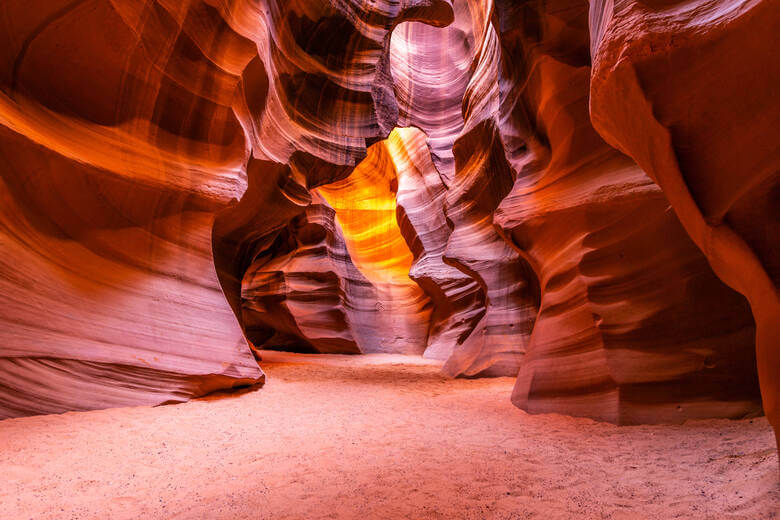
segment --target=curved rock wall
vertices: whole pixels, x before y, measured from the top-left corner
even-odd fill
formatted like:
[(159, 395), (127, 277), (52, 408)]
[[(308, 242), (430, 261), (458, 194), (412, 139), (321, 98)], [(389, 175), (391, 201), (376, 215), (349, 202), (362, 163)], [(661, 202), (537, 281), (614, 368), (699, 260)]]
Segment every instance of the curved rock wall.
[(454, 170), (453, 144), (463, 127), (462, 100), (472, 75), (471, 68), (475, 52), (471, 10), (467, 1), (459, 0), (453, 3), (454, 19), (445, 29), (416, 22), (406, 22), (399, 25), (392, 34), (390, 62), (395, 95), (399, 106), (398, 127), (416, 127), (426, 134), (434, 165), (440, 174), (445, 186), (449, 186)]
[(456, 165), (453, 184), (447, 193), (445, 212), (453, 227), (444, 255), (444, 261), (471, 275), (480, 286), (485, 296), (485, 313), (474, 331), (461, 348), (457, 347), (443, 369), (451, 374), (479, 375), (485, 371), (494, 375), (515, 375), (520, 367), (534, 323), (539, 301), (535, 275), (527, 262), (499, 235), (492, 222), (493, 213), (511, 186), (513, 173), (505, 158), (499, 134), (491, 120), (486, 120), (462, 134), (456, 142), (454, 151)]
[(686, 230), (721, 279), (748, 298), (756, 323), (756, 352), (764, 408), (776, 431), (780, 428), (780, 385), (777, 380), (780, 358), (780, 298), (777, 287), (780, 276), (780, 250), (777, 237), (780, 152), (775, 129), (780, 118), (780, 106), (776, 98), (780, 67), (772, 55), (780, 40), (777, 30), (780, 14), (773, 2), (759, 1), (692, 0), (672, 3), (617, 0), (592, 2), (590, 12), (591, 47), (594, 65), (590, 88), (592, 123), (609, 143), (632, 157), (660, 186)]
[[(171, 13), (157, 3), (55, 2), (4, 2), (0, 10), (0, 210), (0, 289), (5, 297), (0, 313), (0, 417), (181, 400), (219, 388), (263, 381), (263, 376), (242, 338), (219, 287), (212, 263), (210, 237), (215, 212), (243, 193), (243, 167), (248, 153), (241, 128), (230, 107), (237, 76), (254, 49), (249, 41), (219, 25), (221, 18), (203, 4), (194, 10)], [(197, 38), (210, 37), (208, 47)]]
[(374, 346), (361, 349), (365, 352), (375, 351), (422, 354), (426, 346), (430, 313), (430, 303), (426, 295), (408, 275), (414, 258), (406, 243), (396, 217), (396, 193), (398, 189), (398, 174), (386, 140), (371, 146), (367, 156), (346, 179), (321, 187), (317, 190), (334, 208), (345, 237), (346, 247), (354, 264), (374, 288), (374, 295), (354, 305), (365, 313), (362, 322), (374, 331)]
[(359, 353), (366, 342), (356, 340), (353, 324), (358, 325), (367, 322), (365, 312), (359, 314), (353, 300), (360, 299), (370, 301), (376, 298), (376, 290), (352, 264), (334, 211), (322, 198), (316, 197), (304, 213), (294, 218), (278, 236), (273, 247), (274, 257), (269, 253), (255, 259), (242, 278), (242, 319), (247, 337), (255, 348), (278, 348), (283, 347), (327, 353)]
[(555, 411), (625, 424), (759, 413), (756, 362), (766, 411), (778, 428), (777, 236), (778, 149), (772, 126), (780, 114), (773, 93), (780, 75), (768, 51), (776, 41), (777, 10), (764, 0), (683, 0), (679, 2), (555, 0), (253, 1), (207, 2), (65, 0), (42, 2), (5, 1), (0, 11), (0, 287), (7, 298), (0, 310), (0, 417), (185, 399), (214, 389), (263, 381), (251, 349), (290, 348), (319, 352), (408, 352), (444, 360), (444, 371), (453, 376), (519, 375), (512, 401), (530, 412)]
[[(460, 349), (473, 332), (485, 313), (485, 293), (474, 278), (454, 267), (445, 263), (443, 257), (451, 231), (448, 225), (444, 211), (446, 188), (428, 150), (425, 133), (412, 128), (394, 130), (386, 143), (396, 168), (398, 183), (397, 204), (400, 227), (414, 257), (414, 261), (409, 271), (409, 277), (423, 289), (432, 302), (432, 314), (430, 318), (427, 345), (424, 356), (432, 359), (449, 360), (455, 349)], [(457, 375), (469, 365), (462, 365), (451, 371), (451, 375)]]
[[(499, 92), (501, 129), (509, 162), (518, 175), (514, 185), (495, 213), (495, 222), (535, 268), (541, 284), (541, 308), (512, 399), (518, 406), (532, 412), (559, 412), (621, 423), (673, 422), (695, 417), (737, 417), (757, 413), (753, 323), (745, 301), (718, 280), (677, 220), (661, 190), (633, 162), (606, 144), (594, 131), (588, 113), (590, 66), (587, 5), (580, 1), (561, 0), (552, 4), (542, 2), (517, 5), (496, 4), (494, 28), (501, 43)], [(539, 23), (530, 27), (520, 22), (531, 17)]]
[[(366, 145), (389, 134), (398, 113), (389, 74), (389, 32), (401, 21), (418, 20), (444, 26), (453, 18), (450, 3), (434, 0), (383, 2), (235, 1), (214, 6), (209, 2), (58, 0), (42, 2), (5, 1), (0, 8), (0, 225), (1, 287), (6, 300), (0, 311), (0, 417), (180, 400), (221, 388), (264, 380), (233, 316), (241, 317), (240, 280), (263, 239), (270, 241), (310, 204), (310, 187), (345, 177), (365, 155)], [(263, 200), (266, 207), (250, 207), (251, 202)]]

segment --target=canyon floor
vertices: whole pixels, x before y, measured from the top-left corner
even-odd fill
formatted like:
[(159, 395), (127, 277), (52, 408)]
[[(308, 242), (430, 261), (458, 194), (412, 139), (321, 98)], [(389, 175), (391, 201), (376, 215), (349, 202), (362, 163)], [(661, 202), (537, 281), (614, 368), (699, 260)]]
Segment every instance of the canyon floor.
[(0, 519), (139, 518), (213, 519), (426, 518), (442, 519), (603, 518), (779, 518), (778, 458), (766, 419), (693, 421), (682, 425), (624, 427), (555, 415), (529, 415), (510, 405), (512, 378), (447, 380), (439, 375), (437, 364), (417, 358), (385, 355), (323, 356), (266, 353), (262, 365), (269, 377), (263, 389), (228, 395), (217, 395), (178, 405), (126, 408), (0, 421)]

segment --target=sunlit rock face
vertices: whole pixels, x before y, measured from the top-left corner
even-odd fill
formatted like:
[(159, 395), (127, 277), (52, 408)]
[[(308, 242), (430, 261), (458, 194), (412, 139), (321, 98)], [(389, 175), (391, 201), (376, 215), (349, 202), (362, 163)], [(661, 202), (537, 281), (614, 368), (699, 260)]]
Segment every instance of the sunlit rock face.
[[(492, 222), (492, 214), (511, 186), (514, 173), (505, 161), (495, 125), (482, 124), (481, 109), (492, 95), (497, 75), (483, 59), (491, 44), (484, 37), (486, 19), (483, 5), (458, 1), (454, 5), (454, 21), (438, 36), (430, 28), (414, 23), (403, 24), (393, 36), (392, 54), (394, 79), (403, 121), (424, 131), (428, 136), (428, 143), (444, 194), (436, 199), (436, 209), (440, 207), (449, 230), (440, 236), (447, 243), (431, 245), (433, 252), (426, 254), (463, 273), (433, 283), (449, 294), (447, 304), (438, 306), (441, 315), (448, 315), (450, 305), (462, 308), (447, 325), (450, 330), (441, 340), (431, 339), (429, 356), (447, 356), (443, 371), (450, 375), (515, 375), (519, 369), (538, 307), (538, 292), (531, 267), (498, 234)], [(484, 114), (496, 109), (495, 105), (484, 107)], [(433, 187), (429, 180), (425, 182), (429, 190)]]
[[(431, 304), (424, 292), (409, 276), (413, 258), (401, 232), (396, 215), (397, 171), (384, 141), (373, 145), (348, 178), (310, 191), (311, 203), (277, 234), (273, 242), (260, 251), (242, 279), (242, 319), (249, 338), (256, 347), (323, 352), (352, 353), (390, 352), (421, 355), (426, 348)], [(428, 155), (423, 141), (422, 150)]]
[(372, 329), (376, 346), (365, 346), (364, 352), (377, 351), (422, 354), (426, 346), (430, 313), (430, 301), (420, 287), (408, 276), (414, 258), (404, 239), (396, 217), (396, 194), (399, 182), (395, 164), (385, 141), (371, 147), (365, 160), (360, 163), (347, 179), (318, 188), (319, 194), (325, 198), (335, 210), (345, 237), (347, 250), (358, 269), (376, 290), (372, 296), (354, 304), (368, 315), (361, 321)]
[[(0, 417), (182, 400), (220, 388), (262, 382), (263, 376), (241, 332), (241, 278), (253, 259), (245, 255), (264, 238), (271, 240), (309, 205), (308, 187), (346, 177), (365, 154), (366, 145), (389, 134), (398, 113), (389, 73), (389, 33), (397, 23), (416, 19), (443, 26), (452, 20), (452, 9), (446, 1), (362, 2), (236, 2), (214, 6), (207, 2), (86, 1), (4, 2), (0, 9), (0, 257), (0, 287), (5, 299), (0, 310)], [(265, 207), (247, 208), (252, 201), (267, 200)]]
[[(397, 352), (440, 359), (448, 376), (518, 376), (512, 402), (527, 411), (567, 413), (620, 423), (675, 422), (698, 417), (737, 417), (760, 412), (756, 364), (769, 417), (777, 424), (778, 319), (776, 226), (778, 151), (771, 124), (779, 118), (772, 92), (780, 74), (767, 55), (779, 20), (768, 2), (502, 1), (481, 0), (168, 2), (158, 1), (13, 2), (0, 6), (0, 291), (0, 417), (181, 400), (220, 388), (262, 382), (256, 350), (270, 348), (333, 353)], [(755, 95), (743, 96), (744, 83), (752, 83)]]

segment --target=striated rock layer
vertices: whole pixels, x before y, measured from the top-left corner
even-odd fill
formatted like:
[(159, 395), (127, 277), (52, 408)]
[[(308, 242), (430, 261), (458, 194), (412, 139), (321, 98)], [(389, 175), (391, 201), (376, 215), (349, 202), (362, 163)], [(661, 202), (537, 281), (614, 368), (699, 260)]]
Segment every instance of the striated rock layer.
[(369, 301), (376, 298), (376, 290), (351, 262), (334, 210), (323, 200), (315, 199), (305, 212), (292, 220), (286, 229), (279, 234), (273, 248), (274, 256), (264, 254), (255, 259), (242, 278), (242, 319), (247, 337), (256, 348), (280, 348), (288, 345), (296, 350), (310, 349), (314, 352), (358, 353), (366, 342), (357, 340), (355, 327), (359, 327), (374, 315), (369, 312), (359, 312), (352, 300), (360, 298)]
[[(444, 262), (444, 254), (451, 231), (447, 223), (444, 211), (446, 189), (425, 143), (426, 136), (418, 130), (409, 128), (394, 131), (386, 142), (395, 166), (398, 182), (397, 204), (398, 210), (397, 217), (402, 233), (415, 257), (408, 274), (429, 296), (432, 306), (425, 357), (443, 360), (450, 359), (455, 349), (460, 349), (474, 331), (485, 313), (485, 295), (475, 278)], [(456, 368), (449, 375), (457, 375), (461, 371)]]
[[(441, 26), (452, 20), (451, 6), (444, 0), (385, 2), (238, 1), (214, 6), (209, 2), (64, 1), (4, 2), (0, 10), (0, 274), (0, 287), (6, 299), (0, 308), (0, 417), (181, 400), (220, 388), (261, 382), (264, 377), (241, 334), (240, 281), (250, 260), (243, 255), (262, 237), (271, 240), (309, 205), (308, 188), (346, 176), (365, 155), (366, 145), (389, 134), (398, 112), (389, 77), (389, 43), (392, 27), (405, 20), (423, 20)], [(264, 198), (267, 206), (248, 208), (250, 202)]]
[(0, 6), (0, 288), (7, 299), (0, 307), (0, 417), (186, 399), (212, 390), (263, 381), (253, 350), (261, 347), (320, 352), (405, 352), (440, 359), (448, 376), (518, 375), (512, 402), (531, 412), (559, 412), (621, 423), (675, 422), (698, 417), (736, 417), (759, 413), (758, 372), (765, 410), (778, 428), (778, 243), (776, 233), (779, 156), (773, 125), (780, 117), (774, 93), (780, 74), (767, 50), (776, 41), (777, 11), (764, 0), (603, 1), (364, 0), (102, 1), (13, 2)]
[[(244, 274), (241, 283), (242, 321), (249, 338), (256, 347), (322, 352), (357, 353), (375, 352), (422, 353), (427, 341), (430, 304), (422, 289), (407, 276), (413, 259), (396, 220), (395, 190), (398, 184), (396, 172), (383, 141), (370, 148), (367, 156), (347, 178), (311, 191), (311, 203), (268, 243), (257, 246), (252, 263)], [(252, 211), (266, 204), (254, 202), (249, 206)]]
[[(211, 256), (210, 233), (215, 212), (243, 193), (242, 169), (247, 156), (243, 131), (229, 108), (237, 76), (252, 50), (250, 42), (229, 31), (210, 31), (211, 55), (200, 52), (193, 39), (208, 36), (187, 12), (170, 13), (158, 4), (147, 4), (142, 17), (135, 3), (57, 2), (4, 2), (0, 10), (0, 207), (0, 289), (5, 297), (0, 312), (0, 417), (182, 400), (220, 388), (262, 382), (263, 376), (241, 336), (218, 285)], [(204, 20), (215, 23), (222, 18), (202, 5)]]
[[(500, 188), (499, 203), (486, 213), (535, 272), (539, 287), (539, 311), (521, 365), (513, 397), (515, 404), (531, 412), (559, 412), (621, 423), (673, 422), (695, 417), (736, 417), (758, 413), (752, 322), (746, 302), (718, 280), (676, 219), (660, 189), (634, 163), (601, 140), (590, 123), (588, 109), (590, 66), (587, 4), (565, 0), (551, 4), (545, 2), (480, 4), (485, 24), (474, 69), (486, 72), (473, 76), (464, 100), (465, 128), (455, 146), (456, 159), (460, 147), (467, 149), (468, 162), (456, 166), (456, 177), (477, 161), (488, 163), (480, 180), (504, 171), (509, 187)], [(509, 257), (507, 253), (495, 252), (492, 258)]]
[(592, 123), (607, 142), (629, 155), (658, 183), (689, 235), (721, 279), (748, 299), (756, 324), (756, 354), (764, 408), (776, 431), (780, 431), (780, 298), (777, 287), (780, 276), (780, 248), (778, 240), (780, 177), (780, 144), (775, 136), (780, 110), (776, 95), (780, 77), (780, 66), (772, 54), (780, 42), (777, 30), (780, 14), (775, 4), (765, 1), (690, 0), (672, 4), (619, 0), (590, 3), (590, 44), (594, 67), (590, 86)]
[[(481, 86), (495, 84), (496, 76), (483, 62), (486, 42), (479, 40), (487, 22), (478, 3), (455, 2), (454, 21), (437, 39), (432, 29), (413, 23), (403, 25), (393, 37), (393, 72), (403, 121), (425, 130), (444, 193), (430, 208), (444, 212), (438, 216), (450, 229), (425, 246), (432, 248), (424, 257), (436, 256), (462, 273), (455, 279), (415, 278), (428, 285), (437, 285), (450, 301), (443, 305), (441, 297), (432, 296), (435, 317), (449, 315), (452, 304), (467, 312), (448, 325), (459, 327), (446, 336), (446, 346), (433, 339), (428, 355), (447, 356), (443, 371), (450, 375), (515, 375), (518, 371), (538, 306), (538, 296), (533, 273), (527, 263), (497, 234), (492, 222), (492, 214), (511, 186), (513, 173), (506, 163), (494, 126), (481, 125), (479, 118), (473, 118), (471, 104), (481, 105), (493, 90), (482, 91)], [(422, 266), (444, 273), (431, 259)], [(413, 228), (424, 223), (412, 221), (412, 213), (407, 211)], [(437, 183), (425, 180), (428, 187)]]
[(361, 350), (423, 354), (426, 345), (430, 312), (430, 302), (418, 285), (408, 276), (414, 258), (404, 239), (396, 217), (396, 193), (398, 189), (398, 174), (385, 140), (371, 147), (365, 160), (360, 163), (347, 179), (318, 188), (318, 192), (333, 206), (345, 237), (347, 250), (358, 269), (374, 288), (374, 295), (355, 302), (355, 306), (365, 311), (363, 324), (373, 330), (375, 345)]

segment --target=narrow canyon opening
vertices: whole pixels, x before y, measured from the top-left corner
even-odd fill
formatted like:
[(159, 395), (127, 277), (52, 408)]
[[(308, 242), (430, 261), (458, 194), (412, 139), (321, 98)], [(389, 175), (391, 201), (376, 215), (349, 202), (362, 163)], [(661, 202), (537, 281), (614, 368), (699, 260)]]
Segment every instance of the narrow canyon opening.
[(427, 295), (409, 275), (414, 259), (408, 244), (414, 241), (414, 228), (399, 226), (399, 216), (403, 214), (396, 202), (399, 185), (399, 174), (396, 162), (405, 151), (401, 136), (405, 134), (424, 143), (424, 136), (411, 130), (395, 129), (388, 139), (371, 145), (366, 156), (346, 178), (311, 190), (311, 204), (291, 221), (269, 248), (249, 266), (242, 279), (242, 320), (254, 347), (326, 353), (396, 353), (422, 355), (426, 348), (432, 304)]
[(431, 154), (430, 138), (417, 127), (395, 128), (386, 139), (369, 146), (366, 157), (343, 179), (306, 190), (294, 215), (258, 243), (257, 232), (267, 232), (265, 227), (247, 232), (239, 249), (250, 251), (235, 272), (240, 282), (239, 320), (254, 351), (265, 349), (318, 353), (388, 353), (420, 355), (445, 362), (444, 372), (451, 376), (516, 376), (528, 343), (540, 302), (540, 288), (534, 271), (494, 230), (486, 216), (499, 199), (489, 193), (509, 178), (499, 176), (475, 189), (487, 189), (488, 196), (474, 225), (486, 243), (469, 245), (470, 253), (447, 249), (454, 229), (445, 212), (448, 190)]

